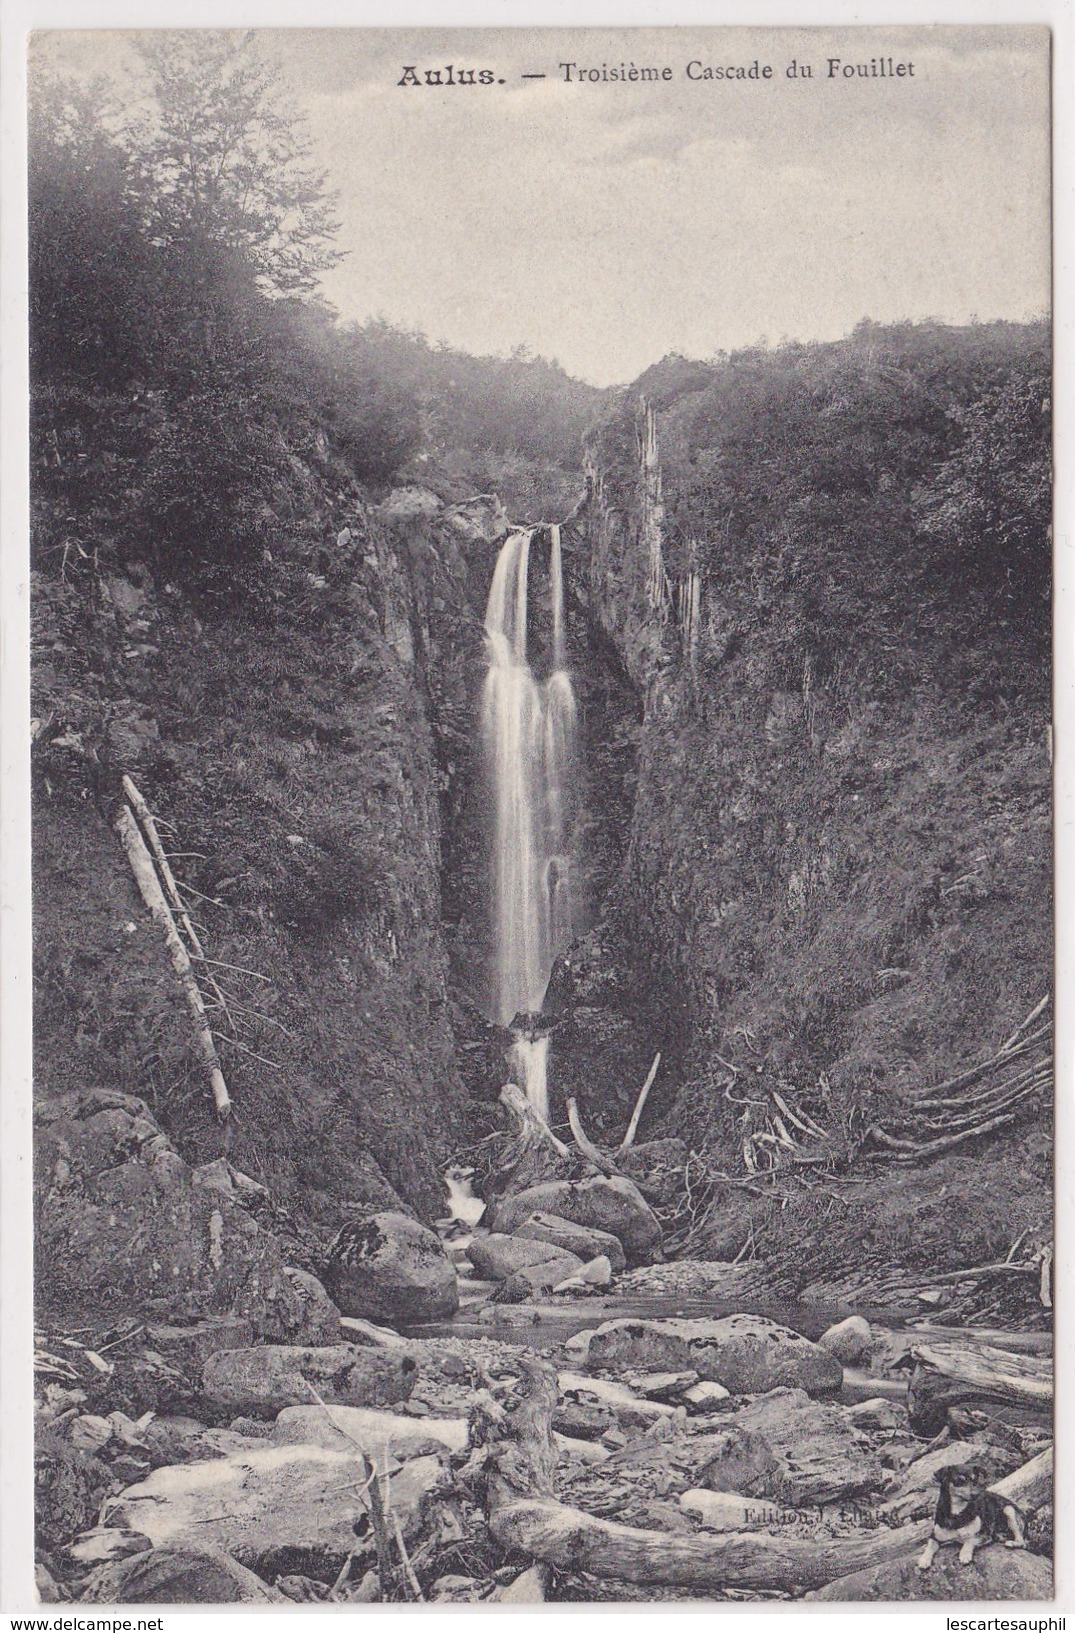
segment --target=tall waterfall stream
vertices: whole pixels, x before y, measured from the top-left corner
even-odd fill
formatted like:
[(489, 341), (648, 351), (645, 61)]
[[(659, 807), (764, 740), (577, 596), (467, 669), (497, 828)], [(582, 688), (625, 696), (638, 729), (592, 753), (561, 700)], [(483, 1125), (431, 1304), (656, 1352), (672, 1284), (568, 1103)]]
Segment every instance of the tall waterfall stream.
[[(554, 960), (569, 944), (572, 927), (572, 864), (568, 849), (568, 788), (575, 751), (576, 701), (565, 659), (564, 585), (560, 527), (516, 531), (507, 538), (496, 561), (484, 619), (490, 661), (483, 694), (482, 731), (494, 798), (492, 883), (494, 975), (489, 1017), (514, 1030), (509, 1060), (513, 1073), (533, 1105), (546, 1116), (548, 1037), (536, 1030)], [(548, 582), (551, 607), (551, 639), (546, 675), (539, 677), (528, 656), (531, 550), (537, 534), (549, 534)]]

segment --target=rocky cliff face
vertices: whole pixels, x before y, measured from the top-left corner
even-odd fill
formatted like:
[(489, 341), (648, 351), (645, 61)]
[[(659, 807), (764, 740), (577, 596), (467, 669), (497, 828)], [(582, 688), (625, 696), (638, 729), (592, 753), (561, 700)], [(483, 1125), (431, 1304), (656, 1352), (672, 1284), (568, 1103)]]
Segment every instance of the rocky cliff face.
[[(590, 441), (589, 502), (578, 521), (575, 585), (592, 621), (611, 641), (645, 702), (627, 857), (598, 924), (555, 977), (551, 999), (560, 1014), (561, 1081), (579, 1095), (589, 1125), (619, 1133), (654, 1050), (665, 1050), (645, 1126), (713, 1145), (739, 1167), (741, 1139), (753, 1129), (751, 1102), (782, 1088), (825, 1129), (844, 1163), (909, 1088), (940, 1080), (995, 1048), (1048, 989), (1050, 977), (1050, 820), (1047, 698), (1019, 694), (1014, 703), (952, 694), (928, 675), (896, 694), (874, 680), (869, 651), (818, 681), (805, 649), (792, 670), (759, 609), (780, 596), (779, 563), (757, 559), (753, 612), (721, 578), (719, 552), (703, 567), (662, 541), (662, 487), (653, 410), (629, 395)], [(1028, 1141), (1006, 1153), (1047, 1209), (1047, 1106), (1041, 1104)]]
[(124, 773), (133, 777), (155, 813), (211, 962), (200, 972), (235, 1109), (228, 1153), (237, 1166), (267, 1181), (282, 1202), (330, 1222), (354, 1206), (404, 1200), (428, 1217), (442, 1211), (438, 1166), (466, 1131), (466, 1095), (457, 1069), (443, 919), (460, 918), (471, 863), (458, 855), (458, 804), (471, 780), (472, 704), (481, 669), (481, 628), (472, 603), (506, 519), (495, 500), (450, 507), (415, 489), (395, 493), (377, 507), (355, 489), (337, 509), (329, 537), (269, 613), (206, 617), (177, 585), (154, 579), (142, 561), (39, 579), (35, 603), (36, 1094), (43, 1099), (96, 1087), (140, 1096), (192, 1163), (219, 1156), (223, 1143), (191, 1045), (188, 1017), (158, 930), (146, 914), (113, 829)]

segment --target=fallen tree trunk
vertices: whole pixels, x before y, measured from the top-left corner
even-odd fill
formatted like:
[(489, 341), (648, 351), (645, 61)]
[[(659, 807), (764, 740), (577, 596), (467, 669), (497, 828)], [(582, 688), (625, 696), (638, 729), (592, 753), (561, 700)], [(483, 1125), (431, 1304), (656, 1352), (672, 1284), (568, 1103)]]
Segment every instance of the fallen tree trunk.
[(209, 1079), (218, 1118), (223, 1122), (229, 1118), (232, 1104), (208, 1021), (203, 1001), (187, 950), (180, 937), (151, 856), (129, 806), (124, 804), (115, 825), (143, 900), (163, 932), (172, 963), (181, 984), (193, 1022), (195, 1043)]
[(199, 958), (205, 958), (204, 950), (181, 897), (150, 808), (130, 776), (126, 774), (122, 780), (122, 786), (133, 809), (140, 821), (154, 856), (170, 902), (184, 929), (192, 949)]
[(960, 1344), (914, 1344), (912, 1352), (918, 1361), (953, 1381), (967, 1384), (998, 1399), (1008, 1400), (1015, 1404), (1051, 1405), (1053, 1397), (1053, 1370), (1050, 1358), (1007, 1352), (990, 1346), (966, 1347)]
[(500, 1543), (562, 1570), (653, 1586), (671, 1586), (712, 1592), (730, 1586), (793, 1591), (816, 1587), (864, 1567), (907, 1556), (920, 1546), (930, 1532), (928, 1520), (894, 1530), (883, 1527), (859, 1538), (812, 1539), (731, 1533), (681, 1537), (607, 1521), (557, 1501), (552, 1492), (557, 1454), (550, 1427), (558, 1396), (556, 1374), (548, 1364), (529, 1358), (523, 1363), (527, 1392), (510, 1413), (499, 1411), (483, 1423), (487, 1507), (490, 1532)]
[(1014, 1502), (1027, 1512), (1032, 1512), (1053, 1500), (1054, 1472), (1054, 1450), (1050, 1447), (1009, 1475), (993, 1484), (990, 1489), (998, 1495)]
[(911, 1353), (916, 1363), (911, 1380), (909, 1404), (911, 1428), (917, 1433), (935, 1435), (946, 1425), (951, 1408), (993, 1411), (1014, 1408), (1040, 1416), (1050, 1416), (1054, 1399), (1051, 1357), (1012, 1353), (983, 1345), (974, 1348), (956, 1343), (914, 1344)]

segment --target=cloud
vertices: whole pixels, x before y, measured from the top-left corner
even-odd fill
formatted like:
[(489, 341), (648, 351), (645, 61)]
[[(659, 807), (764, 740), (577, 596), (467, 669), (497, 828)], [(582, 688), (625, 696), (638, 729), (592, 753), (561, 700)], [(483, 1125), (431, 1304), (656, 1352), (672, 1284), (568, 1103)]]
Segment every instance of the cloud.
[[(348, 319), (379, 313), (470, 349), (504, 351), (521, 341), (600, 383), (628, 378), (672, 348), (701, 355), (768, 336), (833, 337), (864, 317), (1025, 317), (1048, 306), (1048, 34), (1027, 28), (738, 30), (265, 30), (265, 52), (279, 57), (290, 98), (308, 115), (321, 162), (340, 191), (341, 242), (348, 259), (326, 279), (326, 294)], [(669, 83), (565, 84), (558, 63), (633, 61), (671, 65)], [(405, 64), (491, 66), (505, 85), (401, 89), (397, 80)], [(851, 63), (884, 56), (916, 63), (914, 77), (829, 82), (824, 65), (831, 54)], [(755, 57), (775, 70), (769, 82), (687, 81), (685, 62), (751, 62)], [(49, 45), (52, 54), (86, 72), (95, 52), (89, 36), (74, 34)], [(784, 70), (793, 57), (816, 68), (813, 81), (788, 80)]]

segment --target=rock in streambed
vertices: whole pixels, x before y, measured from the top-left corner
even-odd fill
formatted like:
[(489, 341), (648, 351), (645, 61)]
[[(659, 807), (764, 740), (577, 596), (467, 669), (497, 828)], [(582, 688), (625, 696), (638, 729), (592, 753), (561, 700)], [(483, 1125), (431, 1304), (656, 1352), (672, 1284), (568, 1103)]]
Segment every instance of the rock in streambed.
[(329, 1403), (368, 1407), (391, 1404), (408, 1399), (417, 1378), (417, 1363), (407, 1352), (344, 1344), (323, 1347), (272, 1345), (216, 1352), (206, 1362), (202, 1376), (204, 1392), (214, 1406), (227, 1406), (237, 1411), (263, 1415), (278, 1412), (282, 1407), (314, 1403), (318, 1397)]
[(436, 1234), (405, 1214), (389, 1211), (343, 1225), (330, 1246), (325, 1278), (328, 1290), (344, 1316), (409, 1325), (448, 1319), (457, 1311), (459, 1302), (456, 1270)]
[(700, 1379), (721, 1383), (732, 1395), (761, 1394), (777, 1388), (799, 1388), (816, 1397), (834, 1395), (840, 1388), (843, 1373), (839, 1362), (818, 1346), (792, 1330), (761, 1317), (743, 1314), (715, 1320), (674, 1319), (658, 1321), (625, 1318), (605, 1323), (590, 1334), (586, 1355), (589, 1368), (610, 1371), (694, 1370)]

